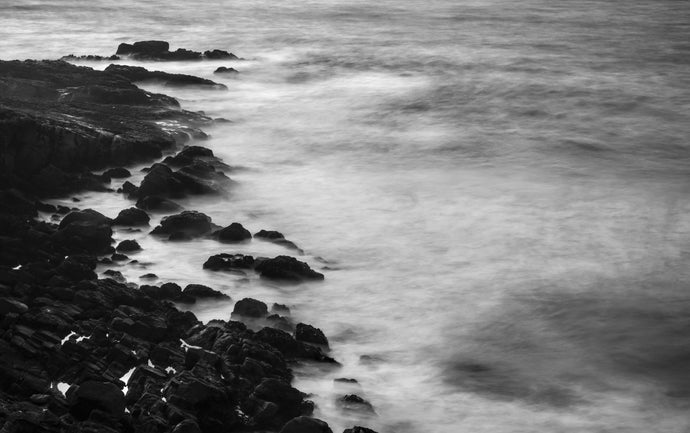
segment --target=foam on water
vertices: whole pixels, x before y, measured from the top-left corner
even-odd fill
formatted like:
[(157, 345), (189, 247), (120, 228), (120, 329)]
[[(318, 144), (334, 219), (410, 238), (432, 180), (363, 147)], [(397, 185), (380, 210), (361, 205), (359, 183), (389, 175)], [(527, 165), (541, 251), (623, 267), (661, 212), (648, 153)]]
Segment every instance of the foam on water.
[[(203, 143), (234, 168), (229, 175), (240, 183), (224, 199), (191, 198), (182, 204), (207, 213), (221, 226), (238, 220), (253, 233), (261, 229), (279, 230), (306, 251), (301, 258), (326, 274), (326, 281), (285, 287), (248, 276), (203, 271), (200, 266), (212, 253), (231, 252), (269, 256), (290, 253), (277, 245), (258, 241), (231, 247), (207, 239), (172, 244), (139, 232), (117, 229), (116, 239), (136, 238), (144, 250), (131, 256), (141, 263), (118, 267), (131, 282), (151, 271), (165, 281), (205, 283), (232, 296), (233, 301), (200, 303), (192, 309), (203, 320), (229, 318), (234, 301), (247, 296), (290, 305), (294, 318), (323, 328), (343, 369), (333, 371), (309, 364), (297, 367), (296, 387), (314, 394), (318, 415), (329, 421), (335, 432), (358, 423), (385, 432), (683, 431), (687, 430), (690, 297), (686, 264), (689, 257), (688, 143), (690, 114), (688, 63), (690, 8), (687, 3), (668, 1), (509, 2), (488, 0), (404, 2), (245, 2), (191, 7), (182, 1), (153, 6), (92, 2), (85, 8), (34, 0), (22, 8), (3, 7), (7, 25), (0, 36), (2, 58), (55, 57), (72, 52), (110, 54), (118, 41), (161, 38), (188, 49), (224, 48), (250, 60), (242, 62), (134, 63), (156, 69), (202, 76), (227, 84), (228, 92), (145, 86), (178, 97), (185, 108), (233, 120), (210, 129), (213, 138)], [(79, 203), (112, 217), (132, 203), (115, 194), (86, 193)], [(374, 403), (377, 417), (341, 412), (334, 398), (354, 391)], [(362, 389), (345, 389), (331, 380), (338, 377), (357, 377)], [(212, 71), (221, 64), (241, 70), (236, 78), (213, 76)], [(135, 170), (134, 184), (144, 176)]]

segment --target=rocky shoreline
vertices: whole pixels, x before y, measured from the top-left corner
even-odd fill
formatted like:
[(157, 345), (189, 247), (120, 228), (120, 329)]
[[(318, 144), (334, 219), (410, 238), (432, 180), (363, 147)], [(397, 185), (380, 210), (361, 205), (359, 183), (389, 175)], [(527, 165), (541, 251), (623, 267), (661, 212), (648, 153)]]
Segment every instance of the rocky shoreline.
[[(176, 242), (202, 236), (230, 244), (257, 238), (299, 252), (298, 246), (274, 230), (262, 230), (252, 236), (239, 222), (219, 227), (201, 212), (183, 209), (174, 199), (192, 195), (224, 194), (234, 182), (223, 173), (227, 166), (205, 147), (186, 143), (207, 137), (201, 128), (215, 122), (204, 114), (185, 111), (174, 98), (141, 90), (133, 82), (152, 80), (224, 90), (223, 86), (201, 78), (114, 64), (102, 72), (61, 61), (0, 61), (0, 380), (0, 432), (258, 432), (311, 433), (332, 431), (325, 422), (311, 417), (315, 404), (292, 384), (291, 364), (310, 361), (335, 368), (340, 364), (328, 355), (328, 339), (317, 327), (293, 321), (286, 306), (248, 298), (236, 301), (231, 318), (202, 323), (190, 312), (180, 311), (174, 303), (193, 303), (203, 298), (222, 299), (228, 295), (199, 284), (138, 285), (126, 282), (116, 270), (99, 280), (95, 271), (97, 265), (128, 261), (127, 253), (140, 248), (137, 242), (129, 239), (114, 245), (113, 226), (148, 227), (150, 211), (170, 214), (150, 233)], [(288, 254), (270, 258), (222, 254), (210, 257), (203, 267), (214, 271), (251, 272), (287, 284), (294, 281), (324, 279), (324, 275)], [(139, 186), (126, 181), (119, 191), (135, 203), (112, 220), (94, 210), (53, 206), (44, 200), (86, 190), (112, 192), (111, 178), (129, 178), (129, 164), (152, 163)], [(179, 49), (171, 53), (165, 41), (148, 41), (120, 45), (117, 55), (152, 60), (238, 59), (221, 49), (200, 53)], [(371, 404), (357, 395), (343, 395), (338, 402), (344, 409), (373, 413)], [(368, 428), (354, 427), (346, 433), (371, 433)], [(52, 215), (50, 222), (39, 220), (39, 212)]]

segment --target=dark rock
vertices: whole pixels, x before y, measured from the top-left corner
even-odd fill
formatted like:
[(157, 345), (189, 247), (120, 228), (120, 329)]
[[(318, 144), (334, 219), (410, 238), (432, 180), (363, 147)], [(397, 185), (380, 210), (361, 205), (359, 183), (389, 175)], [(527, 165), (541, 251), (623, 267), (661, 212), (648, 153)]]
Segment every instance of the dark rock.
[(158, 279), (158, 276), (156, 274), (152, 273), (148, 273), (146, 274), (142, 275), (138, 278), (142, 279), (149, 280), (154, 280)]
[(172, 170), (167, 165), (156, 163), (151, 168), (146, 175), (139, 186), (138, 193), (139, 197), (177, 195), (181, 187), (180, 183), (174, 178)]
[(162, 219), (160, 225), (155, 228), (152, 232), (154, 234), (166, 234), (183, 233), (188, 236), (195, 237), (204, 235), (210, 233), (213, 228), (211, 218), (204, 214), (196, 211), (184, 211), (178, 214), (169, 216)]
[(113, 225), (134, 226), (144, 225), (148, 225), (150, 218), (148, 214), (144, 211), (137, 208), (134, 207), (120, 211), (118, 215), (113, 221)]
[(188, 284), (182, 292), (182, 294), (196, 298), (206, 298), (225, 299), (229, 299), (229, 296), (219, 291), (203, 285), (197, 284)]
[(140, 199), (136, 202), (136, 207), (146, 211), (156, 212), (160, 212), (164, 213), (180, 211), (184, 208), (172, 201), (159, 196), (148, 196)]
[(278, 256), (272, 259), (265, 259), (259, 262), (255, 267), (256, 271), (260, 273), (262, 277), (271, 279), (291, 281), (314, 280), (324, 280), (323, 274), (313, 271), (306, 263), (299, 261), (293, 257), (287, 256)]
[(116, 167), (118, 168), (112, 168), (107, 170), (103, 172), (102, 176), (106, 178), (117, 178), (115, 179), (127, 178), (131, 176), (131, 175), (130, 171), (125, 168), (121, 167)]
[(158, 41), (152, 40), (150, 41), (141, 41), (131, 44), (121, 43), (116, 51), (116, 55), (155, 55), (169, 51), (169, 43), (165, 41)]
[(239, 223), (234, 222), (226, 227), (214, 233), (214, 235), (219, 241), (224, 242), (232, 243), (237, 242), (241, 242), (252, 238), (251, 233), (247, 230)]
[(111, 257), (111, 260), (116, 261), (121, 261), (128, 260), (129, 258), (129, 257), (123, 254), (118, 253), (114, 253)]
[(52, 213), (56, 213), (58, 209), (54, 205), (41, 202), (37, 202), (36, 201), (35, 206), (38, 211)]
[(302, 415), (302, 403), (304, 394), (287, 383), (277, 379), (269, 378), (263, 380), (253, 391), (253, 397), (258, 399), (276, 404), (278, 408), (273, 419), (278, 425), (290, 419)]
[(301, 255), (302, 251), (295, 243), (286, 239), (282, 233), (275, 231), (268, 231), (262, 229), (253, 236), (259, 239), (264, 240), (270, 242), (283, 246), (287, 248), (297, 250)]
[(138, 251), (142, 249), (141, 247), (136, 240), (124, 240), (118, 244), (116, 248), (116, 251), (121, 252), (131, 252)]
[(279, 433), (332, 433), (332, 431), (326, 422), (318, 419), (304, 416), (300, 416), (291, 420), (283, 426)]
[(128, 196), (137, 196), (138, 194), (138, 187), (133, 184), (129, 181), (125, 181), (122, 186), (122, 192)]
[(28, 306), (16, 300), (12, 299), (4, 298), (0, 298), (0, 316), (4, 316), (12, 313), (17, 314), (21, 314), (28, 311)]
[(214, 60), (223, 59), (227, 59), (234, 60), (239, 58), (233, 54), (223, 50), (215, 49), (213, 50), (209, 50), (204, 52), (203, 54), (205, 58)]
[(377, 433), (377, 432), (371, 429), (359, 426), (355, 426), (347, 430), (346, 428), (343, 432), (344, 433)]
[(236, 315), (248, 317), (258, 318), (267, 316), (268, 312), (268, 309), (266, 304), (260, 301), (250, 298), (244, 298), (235, 304), (232, 314), (234, 316)]
[(214, 74), (238, 74), (239, 72), (235, 69), (231, 67), (226, 67), (222, 66), (217, 68), (214, 72)]
[(251, 269), (254, 264), (254, 258), (251, 256), (239, 254), (230, 254), (222, 253), (210, 257), (203, 265), (203, 269), (208, 269), (216, 271), (221, 270), (238, 270)]
[(298, 323), (296, 327), (295, 336), (297, 340), (319, 345), (328, 346), (328, 341), (327, 339), (321, 330), (310, 325), (302, 323)]
[(215, 158), (212, 150), (201, 146), (186, 146), (173, 157), (168, 157), (165, 159), (165, 163), (175, 167), (179, 167), (192, 164), (198, 159), (207, 160)]
[(375, 413), (373, 406), (366, 400), (359, 396), (355, 394), (350, 394), (341, 397), (336, 400), (336, 402), (341, 409), (348, 411), (354, 411), (368, 413), (372, 414)]
[(208, 87), (218, 89), (228, 89), (225, 85), (214, 82), (210, 80), (190, 75), (182, 74), (174, 74), (161, 71), (150, 71), (142, 67), (134, 66), (110, 64), (104, 71), (123, 76), (134, 82), (151, 81), (156, 81), (163, 82), (170, 86), (193, 86)]
[(126, 280), (122, 273), (118, 271), (112, 269), (108, 269), (103, 272), (103, 274), (111, 278), (116, 281), (121, 282), (125, 282)]
[(358, 381), (356, 379), (350, 378), (337, 378), (333, 380), (335, 381), (333, 382), (338, 383), (357, 384), (358, 384)]
[(96, 263), (93, 256), (67, 256), (56, 269), (56, 273), (65, 278), (71, 281), (77, 281), (95, 279), (96, 275), (94, 271), (96, 267)]
[(73, 223), (86, 223), (92, 225), (108, 225), (112, 224), (112, 220), (100, 213), (92, 209), (87, 209), (79, 211), (72, 212), (65, 216), (58, 226), (60, 230)]
[(275, 303), (273, 304), (272, 305), (271, 310), (275, 312), (280, 312), (290, 314), (290, 310), (288, 306), (283, 304)]
[(173, 428), (172, 433), (202, 433), (202, 432), (198, 424), (194, 421), (190, 419), (185, 419), (179, 423)]
[(81, 383), (78, 387), (69, 389), (67, 397), (71, 413), (78, 419), (86, 419), (93, 410), (100, 410), (117, 419), (121, 418), (124, 414), (125, 405), (124, 396), (121, 390), (114, 384), (105, 382), (89, 381)]

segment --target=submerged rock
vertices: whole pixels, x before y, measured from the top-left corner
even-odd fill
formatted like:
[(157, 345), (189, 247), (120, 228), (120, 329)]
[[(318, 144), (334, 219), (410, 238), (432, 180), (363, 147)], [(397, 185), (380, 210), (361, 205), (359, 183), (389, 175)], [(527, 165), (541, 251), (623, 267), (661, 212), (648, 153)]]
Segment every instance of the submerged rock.
[(350, 394), (338, 398), (336, 402), (341, 409), (348, 411), (354, 411), (372, 414), (376, 413), (375, 412), (373, 406), (366, 400), (359, 396), (355, 394)]
[(234, 75), (239, 73), (237, 70), (231, 67), (224, 67), (222, 66), (217, 68), (214, 72), (214, 74), (229, 74)]

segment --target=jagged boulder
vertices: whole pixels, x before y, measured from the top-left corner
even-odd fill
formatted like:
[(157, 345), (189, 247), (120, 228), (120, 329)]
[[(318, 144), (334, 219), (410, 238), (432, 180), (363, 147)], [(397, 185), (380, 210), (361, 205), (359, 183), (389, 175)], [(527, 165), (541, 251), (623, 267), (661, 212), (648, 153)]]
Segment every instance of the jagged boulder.
[(293, 257), (287, 256), (279, 256), (270, 259), (257, 260), (256, 271), (260, 273), (261, 277), (271, 279), (297, 282), (305, 280), (324, 280), (324, 275), (311, 269), (307, 263), (299, 261)]

